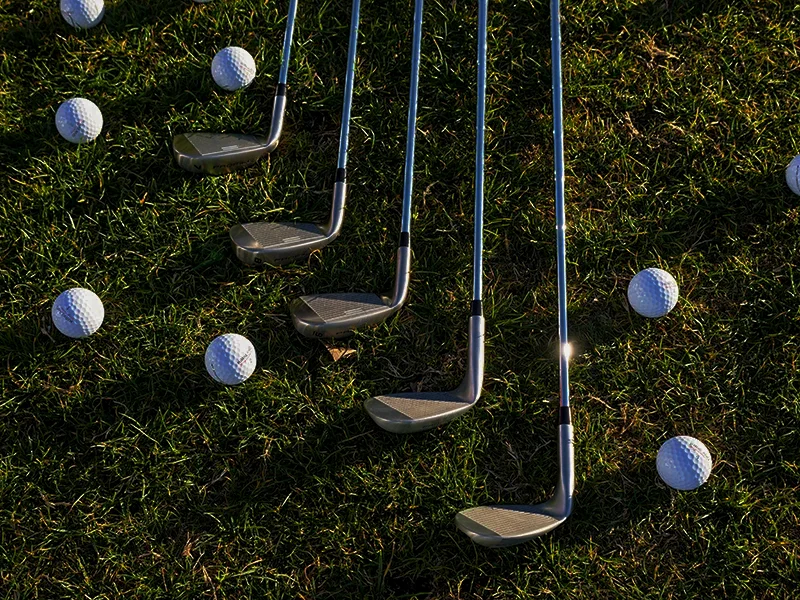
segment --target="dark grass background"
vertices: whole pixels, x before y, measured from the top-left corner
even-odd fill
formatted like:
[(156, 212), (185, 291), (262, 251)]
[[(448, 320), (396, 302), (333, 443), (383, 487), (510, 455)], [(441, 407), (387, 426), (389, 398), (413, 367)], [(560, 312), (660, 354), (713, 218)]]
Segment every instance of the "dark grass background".
[[(350, 7), (346, 0), (300, 2), (295, 35), (286, 128), (277, 152), (252, 169), (218, 178), (189, 176), (174, 165), (171, 135), (190, 130), (262, 132), (267, 129), (288, 1), (109, 1), (103, 24), (77, 32), (63, 22), (55, 2), (0, 0), (0, 591), (4, 598), (690, 598), (792, 598), (800, 578), (798, 503), (800, 209), (783, 181), (783, 168), (800, 149), (800, 6), (776, 1), (565, 1), (563, 14), (570, 326), (576, 353), (572, 370), (577, 471), (576, 511), (564, 526), (542, 539), (506, 551), (474, 547), (452, 524), (457, 510), (482, 503), (537, 503), (551, 495), (556, 475), (557, 338), (548, 3), (539, 0), (490, 2), (485, 260), (488, 373), (480, 405), (455, 423), (428, 433), (403, 438), (377, 430), (361, 408), (369, 394), (407, 389), (449, 389), (464, 371), (470, 295), (477, 11), (475, 4), (428, 0), (425, 10), (414, 198), (412, 287), (407, 306), (387, 323), (332, 346), (354, 352), (335, 362), (325, 344), (297, 337), (287, 313), (288, 302), (304, 292), (390, 289), (399, 227), (413, 3), (388, 0), (363, 4), (351, 134), (348, 211), (340, 240), (304, 263), (281, 269), (250, 269), (235, 261), (226, 230), (239, 220), (323, 219), (329, 209), (336, 162)], [(670, 492), (657, 477), (654, 458), (661, 443), (676, 434), (696, 435), (709, 446), (716, 464), (710, 481), (695, 493)], [(250, 337), (260, 356), (256, 375), (237, 389), (222, 389), (206, 376), (201, 355), (213, 336), (232, 330)], [(105, 302), (106, 320), (99, 333), (86, 341), (70, 341), (53, 329), (48, 310), (59, 291), (78, 284), (95, 290)], [(659, 265), (677, 277), (683, 297), (670, 316), (650, 322), (630, 312), (624, 292), (632, 274)], [(105, 114), (104, 132), (94, 144), (76, 147), (60, 139), (52, 122), (59, 102), (78, 94), (94, 100)], [(217, 90), (208, 72), (213, 54), (226, 45), (242, 45), (255, 56), (260, 74), (248, 90), (230, 95)]]

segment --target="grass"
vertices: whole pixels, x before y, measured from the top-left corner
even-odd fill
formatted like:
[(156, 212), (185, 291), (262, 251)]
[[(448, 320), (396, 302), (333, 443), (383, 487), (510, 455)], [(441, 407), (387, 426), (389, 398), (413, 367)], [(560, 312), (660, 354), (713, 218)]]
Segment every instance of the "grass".
[[(335, 362), (326, 344), (297, 337), (287, 313), (288, 301), (307, 292), (390, 289), (399, 221), (412, 17), (411, 2), (364, 3), (353, 112), (348, 209), (341, 239), (304, 263), (280, 269), (245, 268), (228, 248), (227, 229), (241, 219), (324, 218), (334, 177), (350, 7), (345, 0), (299, 3), (286, 129), (277, 152), (256, 167), (223, 177), (192, 177), (175, 167), (170, 148), (171, 135), (190, 130), (265, 132), (288, 3), (235, 0), (210, 2), (109, 0), (103, 24), (87, 32), (70, 30), (51, 2), (4, 0), (0, 14), (0, 407), (0, 596), (7, 598), (579, 598), (792, 598), (800, 578), (799, 470), (800, 208), (783, 182), (783, 168), (798, 151), (798, 8), (780, 1), (590, 0), (563, 3), (570, 328), (576, 352), (572, 373), (577, 470), (576, 511), (566, 524), (543, 539), (499, 552), (473, 546), (452, 524), (456, 511), (482, 503), (535, 503), (551, 495), (555, 478), (556, 312), (548, 4), (540, 0), (496, 0), (490, 4), (486, 234), (487, 379), (481, 403), (463, 418), (433, 432), (401, 438), (376, 429), (360, 406), (370, 394), (408, 389), (450, 389), (463, 374), (471, 277), (476, 11), (474, 4), (429, 0), (426, 6), (412, 237), (414, 260), (409, 304), (390, 322), (330, 346), (355, 351)], [(654, 458), (661, 443), (676, 434), (696, 435), (710, 447), (716, 465), (710, 481), (695, 493), (670, 492), (657, 477)], [(231, 330), (253, 340), (261, 361), (254, 377), (236, 389), (220, 388), (205, 373), (201, 354), (212, 337)], [(71, 286), (91, 287), (106, 303), (106, 323), (87, 341), (70, 341), (54, 330), (48, 312), (57, 293)], [(631, 275), (648, 266), (663, 266), (677, 278), (683, 297), (670, 316), (652, 322), (630, 313), (624, 294)], [(58, 138), (52, 118), (59, 103), (78, 94), (94, 100), (105, 114), (105, 129), (96, 143), (75, 147)], [(260, 75), (247, 91), (229, 95), (215, 88), (208, 69), (214, 52), (233, 43), (254, 53)]]

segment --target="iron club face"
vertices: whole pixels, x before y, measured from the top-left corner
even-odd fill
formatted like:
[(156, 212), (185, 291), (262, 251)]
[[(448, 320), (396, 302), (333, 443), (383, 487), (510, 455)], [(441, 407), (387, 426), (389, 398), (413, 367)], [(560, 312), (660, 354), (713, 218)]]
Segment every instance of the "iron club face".
[(274, 101), (270, 135), (266, 138), (244, 134), (228, 133), (190, 132), (173, 137), (173, 153), (179, 166), (190, 172), (217, 175), (223, 174), (252, 165), (265, 155), (271, 152), (277, 147), (282, 131), (286, 101), (286, 84), (278, 84)]
[(292, 318), (298, 332), (307, 337), (322, 338), (336, 338), (348, 336), (356, 328), (378, 323), (389, 317), (396, 309), (392, 308), (391, 298), (385, 297), (370, 293), (334, 293), (332, 294), (317, 294), (304, 296), (295, 301), (290, 307)]
[(410, 247), (403, 244), (398, 250), (397, 259), (397, 271), (394, 290), (391, 295), (385, 296), (372, 293), (344, 293), (316, 294), (303, 296), (291, 304), (290, 310), (295, 327), (303, 336), (315, 338), (340, 338), (351, 334), (355, 329), (382, 322), (399, 310), (407, 297), (410, 273)]
[(289, 263), (307, 256), (315, 250), (322, 249), (338, 237), (342, 226), (347, 189), (347, 184), (344, 180), (335, 182), (333, 205), (330, 220), (326, 225), (297, 222), (255, 222), (235, 225), (230, 230), (230, 238), (237, 256), (243, 263), (250, 265), (260, 265), (264, 264), (278, 266)]
[(558, 486), (554, 497), (543, 503), (531, 506), (517, 505), (480, 506), (459, 512), (455, 518), (457, 527), (471, 538), (477, 544), (489, 547), (502, 547), (520, 544), (545, 534), (562, 524), (571, 514), (574, 483), (574, 466), (573, 429), (571, 424), (561, 422), (559, 429), (559, 457), (560, 473)]
[(179, 166), (190, 172), (216, 175), (223, 174), (252, 165), (269, 152), (269, 147), (266, 139), (252, 135), (195, 132), (176, 135), (173, 141), (173, 153)]
[(453, 420), (470, 409), (480, 399), (484, 370), (484, 334), (485, 324), (483, 316), (475, 315), (470, 318), (469, 347), (469, 361), (466, 375), (457, 389), (447, 392), (405, 392), (376, 396), (365, 401), (365, 409), (378, 426), (388, 431), (396, 433), (412, 433), (431, 429)]
[(287, 99), (287, 82), (294, 26), (298, 0), (290, 0), (284, 36), (281, 65), (273, 103), (269, 135), (265, 138), (240, 134), (228, 134), (197, 132), (177, 135), (173, 139), (173, 153), (179, 166), (189, 172), (219, 175), (252, 165), (265, 155), (273, 151), (277, 146), (281, 136)]

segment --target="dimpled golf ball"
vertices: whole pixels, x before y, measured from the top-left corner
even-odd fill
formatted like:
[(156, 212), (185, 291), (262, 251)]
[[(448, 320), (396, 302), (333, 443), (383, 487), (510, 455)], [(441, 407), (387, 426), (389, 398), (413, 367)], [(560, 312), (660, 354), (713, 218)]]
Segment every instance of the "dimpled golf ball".
[(52, 307), (51, 314), (53, 322), (58, 330), (63, 334), (72, 338), (82, 338), (90, 336), (100, 327), (104, 319), (104, 307), (99, 297), (92, 291), (82, 288), (72, 288), (61, 293), (56, 299)]
[(627, 293), (629, 301), (633, 309), (639, 314), (646, 317), (653, 318), (664, 316), (673, 309), (677, 302), (679, 294), (678, 286), (674, 278), (667, 272), (658, 268), (649, 268), (641, 271), (634, 276), (629, 284)]
[(72, 143), (82, 143), (94, 140), (102, 130), (103, 124), (103, 116), (98, 107), (92, 102), (84, 98), (72, 98), (62, 103), (57, 110), (55, 121), (57, 129), (61, 136)]
[(62, 15), (66, 22), (76, 28), (87, 29), (96, 26), (102, 20), (104, 13), (104, 5), (103, 0), (60, 0), (60, 10)]
[(253, 58), (244, 48), (232, 46), (223, 49), (216, 54), (212, 62), (211, 70), (214, 81), (225, 90), (234, 91), (248, 86), (256, 76), (256, 66)]
[(693, 490), (705, 483), (709, 476), (712, 468), (712, 459), (709, 451), (705, 445), (695, 438), (688, 436), (676, 436), (666, 441), (659, 450), (656, 462), (659, 475), (664, 482), (672, 488), (680, 490)]
[(238, 334), (228, 333), (216, 337), (209, 345), (205, 354), (205, 364), (208, 372), (215, 381), (228, 385), (237, 385), (247, 380), (253, 374), (256, 364), (256, 352), (251, 342), (246, 338)]
[(791, 191), (800, 196), (800, 155), (798, 155), (790, 162), (785, 171), (785, 176), (786, 182)]

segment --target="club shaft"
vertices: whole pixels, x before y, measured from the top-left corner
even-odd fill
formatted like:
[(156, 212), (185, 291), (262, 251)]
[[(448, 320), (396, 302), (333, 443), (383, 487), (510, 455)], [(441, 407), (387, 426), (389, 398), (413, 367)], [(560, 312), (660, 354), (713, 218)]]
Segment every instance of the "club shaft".
[(478, 0), (478, 38), (477, 61), (478, 65), (477, 84), (476, 133), (475, 170), (474, 244), (473, 271), (473, 301), (480, 301), (482, 297), (482, 267), (483, 245), (483, 215), (484, 193), (484, 159), (485, 115), (486, 67), (487, 43), (487, 24), (488, 0)]
[(407, 124), (407, 133), (404, 172), (404, 181), (401, 223), (401, 232), (410, 233), (411, 205), (413, 189), (415, 143), (419, 78), (423, 13), (424, 0), (416, 0), (415, 5), (410, 89), (409, 96), (409, 106)]
[(569, 363), (570, 349), (568, 341), (566, 261), (564, 174), (562, 87), (561, 44), (559, 0), (551, 0), (551, 43), (552, 65), (554, 157), (555, 169), (555, 202), (557, 253), (557, 274), (558, 296), (560, 356), (560, 401), (562, 407), (569, 407)]
[(340, 140), (337, 169), (345, 169), (347, 164), (347, 156), (349, 139), (350, 117), (352, 102), (355, 68), (358, 32), (358, 26), (360, 18), (360, 0), (353, 0), (351, 18), (350, 33), (348, 51), (344, 99), (342, 113), (342, 119), (340, 133)]
[(281, 67), (279, 73), (278, 84), (287, 84), (294, 25), (297, 7), (297, 0), (290, 0), (289, 12), (284, 36)]

